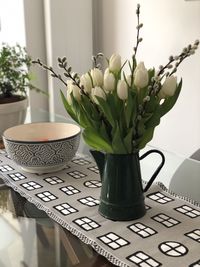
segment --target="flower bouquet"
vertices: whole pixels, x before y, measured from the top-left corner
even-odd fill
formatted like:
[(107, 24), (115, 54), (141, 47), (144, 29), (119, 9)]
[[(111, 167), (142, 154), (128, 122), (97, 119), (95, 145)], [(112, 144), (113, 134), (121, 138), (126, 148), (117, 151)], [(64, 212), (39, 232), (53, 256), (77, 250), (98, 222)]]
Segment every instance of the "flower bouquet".
[[(170, 56), (168, 61), (164, 66), (160, 66), (158, 70), (154, 68), (146, 69), (144, 62), (137, 63), (136, 57), (139, 45), (143, 39), (140, 36), (140, 31), (143, 25), (140, 21), (140, 7), (138, 4), (136, 12), (138, 21), (137, 28), (137, 38), (136, 45), (133, 49), (134, 52), (130, 61), (127, 61), (122, 64), (120, 55), (114, 54), (107, 60), (108, 66), (104, 72), (100, 69), (99, 61), (104, 55), (100, 53), (93, 57), (94, 67), (85, 74), (80, 76), (76, 73), (72, 72), (72, 68), (68, 65), (66, 57), (62, 58), (58, 58), (58, 65), (64, 72), (64, 78), (50, 67), (43, 64), (40, 60), (34, 61), (40, 65), (45, 69), (50, 71), (52, 76), (59, 79), (67, 88), (67, 96), (62, 91), (61, 94), (63, 103), (68, 113), (83, 129), (83, 137), (86, 143), (94, 149), (116, 154), (125, 154), (140, 150), (152, 139), (155, 127), (159, 125), (161, 117), (165, 115), (175, 104), (181, 90), (182, 84), (182, 79), (178, 82), (174, 75), (178, 67), (184, 59), (195, 53), (199, 43), (198, 39), (193, 45), (186, 46), (181, 53), (176, 56)], [(124, 64), (128, 64), (130, 70), (127, 74), (123, 70)]]
[[(138, 5), (136, 10), (137, 18), (137, 37), (136, 42), (131, 59), (122, 63), (120, 55), (114, 53), (107, 61), (108, 66), (103, 73), (100, 63), (105, 56), (101, 53), (93, 56), (94, 68), (81, 76), (76, 73), (72, 72), (72, 68), (68, 64), (66, 57), (62, 58), (58, 58), (58, 65), (64, 72), (62, 76), (54, 71), (52, 67), (49, 67), (42, 63), (39, 59), (35, 62), (50, 72), (52, 76), (60, 80), (67, 87), (66, 96), (61, 90), (61, 95), (63, 103), (68, 113), (83, 129), (83, 137), (86, 143), (93, 149), (92, 153), (98, 165), (102, 182), (99, 211), (104, 217), (114, 220), (129, 220), (142, 217), (146, 213), (143, 192), (149, 190), (148, 189), (164, 164), (164, 157), (160, 151), (155, 150), (149, 151), (144, 155), (139, 158), (139, 152), (153, 137), (155, 128), (160, 122), (161, 117), (165, 115), (175, 105), (181, 90), (182, 84), (182, 80), (178, 81), (175, 75), (178, 67), (186, 58), (195, 53), (199, 44), (198, 40), (184, 48), (181, 53), (175, 56), (170, 56), (168, 61), (165, 65), (161, 65), (158, 70), (154, 68), (147, 69), (142, 61), (138, 63), (136, 58), (139, 45), (143, 39), (140, 36), (140, 32), (143, 25), (140, 21), (140, 6)], [(143, 190), (142, 186), (139, 160), (154, 152), (161, 154), (162, 162), (149, 181)], [(124, 67), (127, 63), (129, 68), (129, 73), (124, 72)]]

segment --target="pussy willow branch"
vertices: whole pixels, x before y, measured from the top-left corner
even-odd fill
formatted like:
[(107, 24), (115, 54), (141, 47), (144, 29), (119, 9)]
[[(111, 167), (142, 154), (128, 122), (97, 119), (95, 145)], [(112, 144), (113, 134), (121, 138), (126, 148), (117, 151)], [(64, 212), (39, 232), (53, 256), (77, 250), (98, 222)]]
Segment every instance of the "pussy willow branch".
[(58, 64), (60, 68), (64, 70), (65, 71), (64, 74), (66, 77), (71, 79), (74, 83), (76, 85), (80, 88), (81, 92), (85, 94), (84, 90), (83, 89), (80, 85), (80, 82), (77, 81), (78, 76), (76, 75), (78, 74), (72, 75), (71, 72), (71, 67), (67, 68), (67, 65), (65, 61), (64, 60), (65, 59), (64, 57), (62, 62), (62, 59), (61, 61), (58, 59), (59, 64)]
[[(169, 61), (164, 67), (162, 66), (161, 65), (160, 70), (157, 74), (156, 77), (153, 77), (152, 83), (149, 87), (149, 91), (147, 95), (144, 99), (144, 102), (141, 104), (138, 117), (136, 119), (136, 129), (137, 129), (139, 122), (142, 118), (145, 113), (146, 106), (152, 94), (157, 95), (161, 89), (162, 88), (161, 81), (165, 76), (170, 76), (174, 74), (177, 70), (178, 66), (182, 63), (184, 59), (190, 56), (196, 52), (194, 51), (198, 48), (199, 44), (199, 40), (196, 40), (193, 45), (188, 45), (188, 47), (184, 48), (182, 52), (177, 56), (171, 56), (169, 57)], [(174, 67), (171, 72), (172, 73), (165, 73), (166, 69), (170, 69), (173, 67), (172, 64), (174, 61)], [(162, 77), (158, 77), (162, 74), (163, 74)]]
[(139, 44), (142, 40), (142, 38), (140, 38), (140, 30), (143, 26), (142, 22), (141, 24), (140, 21), (140, 4), (138, 4), (137, 7), (136, 11), (137, 19), (137, 24), (136, 29), (137, 29), (136, 46), (132, 49), (134, 49), (134, 53), (132, 57), (132, 67), (130, 62), (129, 61), (129, 65), (131, 73), (131, 86), (133, 83), (133, 79), (134, 71), (136, 67), (136, 56)]
[(103, 53), (99, 53), (95, 56), (92, 56), (93, 66), (95, 68), (101, 69), (101, 64), (99, 63), (98, 62), (99, 59), (105, 56), (104, 55)]
[(137, 30), (137, 37), (136, 46), (134, 48), (134, 55), (136, 58), (137, 51), (139, 44), (142, 40), (143, 39), (139, 38), (140, 30), (142, 26), (142, 24), (140, 24), (140, 4), (138, 4), (137, 7), (136, 11), (137, 17), (137, 28), (136, 26)]
[(52, 73), (51, 76), (56, 78), (60, 80), (65, 86), (68, 86), (66, 82), (62, 79), (61, 75), (56, 73), (53, 69), (52, 67), (49, 67), (41, 62), (40, 59), (36, 59), (38, 60), (32, 61), (33, 64), (37, 64), (41, 66), (42, 68), (51, 72)]

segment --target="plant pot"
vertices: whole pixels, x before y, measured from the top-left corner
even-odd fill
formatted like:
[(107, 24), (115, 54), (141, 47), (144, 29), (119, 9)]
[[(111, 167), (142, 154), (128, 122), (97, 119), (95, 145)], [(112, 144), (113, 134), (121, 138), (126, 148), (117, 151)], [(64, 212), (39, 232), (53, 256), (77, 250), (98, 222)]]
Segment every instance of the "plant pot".
[[(163, 166), (165, 161), (164, 155), (160, 151), (156, 150), (150, 150), (140, 157), (138, 152), (131, 154), (104, 154), (100, 152), (96, 151), (91, 151), (91, 153), (95, 159), (99, 169), (102, 183), (101, 193), (100, 196), (99, 213), (103, 216), (111, 220), (124, 221), (136, 219), (143, 217), (145, 215), (146, 211), (143, 193), (147, 191)], [(143, 190), (141, 175), (140, 166), (140, 160), (152, 153), (158, 153), (161, 157), (161, 163), (150, 179), (146, 185)]]
[(26, 116), (27, 109), (28, 105), (28, 100), (26, 97), (25, 99), (18, 101), (10, 103), (0, 104), (0, 139), (2, 139), (2, 135), (5, 130), (13, 126), (19, 125), (24, 123)]

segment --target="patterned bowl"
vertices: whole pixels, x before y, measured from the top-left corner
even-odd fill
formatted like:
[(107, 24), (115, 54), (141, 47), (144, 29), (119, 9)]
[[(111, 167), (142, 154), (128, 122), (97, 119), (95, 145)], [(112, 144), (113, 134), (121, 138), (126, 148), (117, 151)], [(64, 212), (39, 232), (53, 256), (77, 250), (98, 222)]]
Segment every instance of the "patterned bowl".
[(7, 152), (10, 158), (19, 165), (20, 165), (22, 169), (28, 172), (35, 173), (48, 173), (57, 171), (63, 169), (67, 162), (73, 158), (78, 149), (80, 138), (81, 129), (76, 125), (67, 123), (45, 122), (40, 123), (33, 123), (20, 125), (12, 127), (3, 132), (3, 141)]

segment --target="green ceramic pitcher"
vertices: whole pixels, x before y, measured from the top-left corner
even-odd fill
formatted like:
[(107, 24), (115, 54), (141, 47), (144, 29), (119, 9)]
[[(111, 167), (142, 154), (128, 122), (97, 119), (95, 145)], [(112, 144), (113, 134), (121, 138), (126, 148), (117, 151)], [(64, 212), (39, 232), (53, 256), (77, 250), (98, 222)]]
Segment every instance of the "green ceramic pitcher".
[[(127, 154), (105, 154), (101, 152), (97, 151), (90, 151), (94, 158), (98, 166), (101, 178), (102, 184), (101, 192), (100, 196), (99, 213), (103, 216), (109, 219), (114, 220), (123, 221), (137, 219), (143, 216), (146, 212), (143, 193), (147, 191), (153, 182), (160, 171), (164, 164), (165, 160), (163, 153), (158, 150), (153, 149), (148, 151), (143, 155), (139, 158), (139, 153)], [(141, 175), (140, 166), (140, 160), (153, 153), (158, 153), (161, 157), (161, 162), (160, 164), (146, 185), (143, 190)]]

